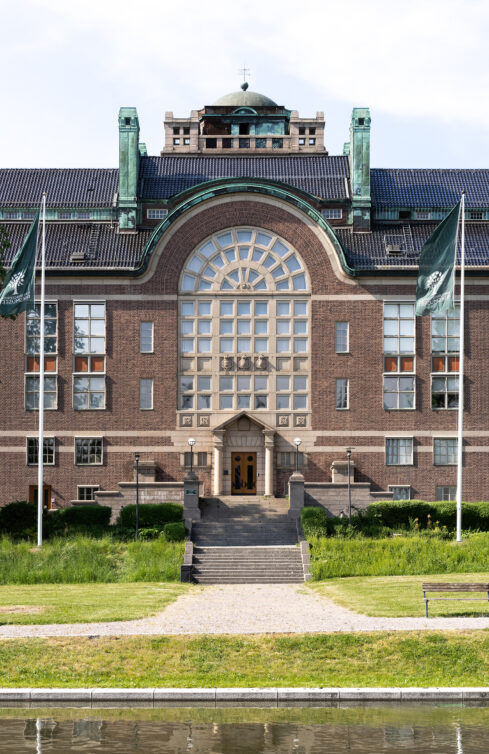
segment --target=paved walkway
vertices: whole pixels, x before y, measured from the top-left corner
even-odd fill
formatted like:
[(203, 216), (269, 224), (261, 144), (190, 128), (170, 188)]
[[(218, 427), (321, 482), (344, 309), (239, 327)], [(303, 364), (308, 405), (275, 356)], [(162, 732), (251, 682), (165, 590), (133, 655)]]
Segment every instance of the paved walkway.
[(13, 626), (0, 626), (0, 638), (50, 637), (57, 636), (114, 636), (178, 634), (244, 634), (389, 631), (456, 629), (489, 629), (489, 617), (463, 618), (381, 618), (364, 616), (339, 606), (302, 585), (288, 584), (270, 585), (219, 585), (195, 588), (182, 595), (162, 612), (149, 618), (122, 622)]

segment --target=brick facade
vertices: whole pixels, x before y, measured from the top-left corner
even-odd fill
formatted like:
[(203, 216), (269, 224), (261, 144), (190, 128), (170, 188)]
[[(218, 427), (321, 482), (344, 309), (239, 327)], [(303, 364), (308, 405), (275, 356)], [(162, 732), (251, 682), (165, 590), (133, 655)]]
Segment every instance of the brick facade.
[[(372, 491), (387, 491), (389, 484), (410, 485), (413, 498), (434, 499), (436, 485), (456, 485), (456, 468), (433, 466), (432, 435), (456, 436), (457, 411), (432, 411), (430, 388), (431, 362), (430, 319), (416, 320), (416, 409), (385, 411), (382, 405), (382, 342), (383, 300), (414, 299), (415, 280), (395, 277), (348, 278), (341, 270), (331, 242), (307, 217), (279, 202), (254, 196), (207, 202), (180, 218), (159, 241), (147, 272), (125, 281), (110, 273), (96, 279), (84, 278), (82, 267), (69, 278), (47, 277), (47, 299), (58, 300), (58, 410), (45, 412), (45, 433), (56, 437), (56, 463), (45, 468), (45, 483), (51, 485), (56, 505), (66, 506), (76, 499), (77, 485), (99, 485), (102, 491), (117, 490), (119, 483), (133, 481), (135, 449), (143, 459), (156, 461), (156, 482), (183, 482), (182, 458), (190, 433), (196, 438), (196, 451), (207, 452), (208, 466), (197, 470), (206, 494), (212, 494), (213, 431), (219, 422), (214, 416), (209, 427), (180, 427), (178, 408), (178, 288), (182, 268), (190, 253), (211, 234), (236, 226), (254, 226), (280, 235), (300, 256), (311, 277), (310, 409), (306, 427), (276, 428), (273, 455), (273, 492), (283, 495), (291, 470), (279, 467), (277, 453), (293, 447), (292, 440), (299, 432), (307, 461), (304, 473), (307, 482), (331, 482), (331, 462), (345, 457), (345, 447), (351, 445), (356, 466), (355, 481), (370, 483)], [(489, 359), (489, 304), (481, 278), (468, 282), (466, 361), (465, 461), (464, 500), (488, 499)], [(26, 465), (25, 438), (37, 434), (37, 412), (24, 410), (24, 341), (25, 315), (13, 322), (0, 319), (0, 341), (2, 345), (0, 447), (2, 477), (0, 504), (28, 497), (29, 485), (37, 485), (37, 467)], [(87, 301), (106, 299), (107, 323), (107, 397), (105, 410), (76, 411), (72, 409), (73, 339), (73, 300)], [(385, 437), (400, 433), (414, 437), (413, 466), (385, 466)], [(82, 467), (74, 464), (74, 436), (103, 436), (103, 465)], [(155, 346), (152, 354), (139, 353), (139, 322), (154, 321)], [(350, 346), (348, 354), (335, 353), (335, 324), (338, 320), (350, 322)], [(151, 411), (139, 410), (139, 378), (154, 379), (154, 405)], [(335, 378), (350, 379), (349, 410), (335, 410)]]

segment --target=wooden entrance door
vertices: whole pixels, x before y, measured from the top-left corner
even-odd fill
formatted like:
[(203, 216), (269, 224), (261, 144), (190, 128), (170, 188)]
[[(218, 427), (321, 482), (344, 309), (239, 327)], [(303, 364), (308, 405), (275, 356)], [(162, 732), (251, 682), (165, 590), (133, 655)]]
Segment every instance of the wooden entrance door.
[(256, 483), (257, 453), (245, 452), (232, 453), (232, 494), (239, 494), (256, 495)]
[[(52, 504), (52, 490), (51, 485), (43, 485), (43, 507), (51, 510)], [(29, 501), (37, 506), (38, 485), (29, 485)]]

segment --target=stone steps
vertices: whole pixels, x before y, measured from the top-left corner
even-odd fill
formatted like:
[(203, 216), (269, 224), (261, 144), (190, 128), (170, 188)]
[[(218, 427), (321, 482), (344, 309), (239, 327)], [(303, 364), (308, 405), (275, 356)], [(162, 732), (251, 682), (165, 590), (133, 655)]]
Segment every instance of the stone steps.
[(300, 583), (304, 581), (304, 574), (300, 552), (297, 546), (255, 547), (202, 547), (196, 546), (194, 550), (193, 563), (193, 577), (196, 582), (204, 584), (261, 583)]

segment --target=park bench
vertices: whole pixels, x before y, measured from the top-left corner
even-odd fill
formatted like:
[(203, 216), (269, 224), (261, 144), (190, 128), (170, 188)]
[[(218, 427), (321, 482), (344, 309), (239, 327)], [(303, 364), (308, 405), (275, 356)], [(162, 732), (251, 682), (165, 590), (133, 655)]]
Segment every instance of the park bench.
[[(455, 600), (464, 601), (485, 601), (489, 603), (489, 583), (438, 583), (428, 582), (422, 584), (423, 596), (425, 603), (425, 616), (428, 617), (428, 605), (429, 601), (451, 601)], [(484, 598), (455, 596), (451, 597), (426, 597), (427, 592), (449, 593), (453, 594), (479, 592), (485, 592), (488, 596)]]

